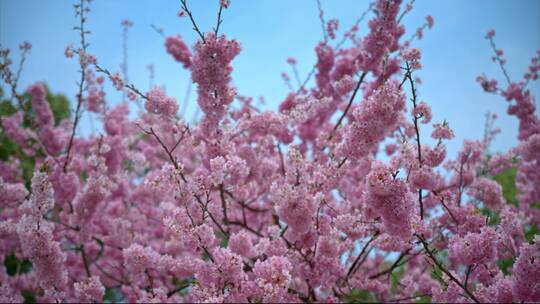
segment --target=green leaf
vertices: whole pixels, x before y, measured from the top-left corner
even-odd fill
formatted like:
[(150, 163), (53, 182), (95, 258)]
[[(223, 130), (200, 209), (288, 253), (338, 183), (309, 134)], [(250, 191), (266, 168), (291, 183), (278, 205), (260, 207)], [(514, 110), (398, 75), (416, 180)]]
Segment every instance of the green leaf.
[(376, 302), (375, 296), (374, 295), (371, 291), (360, 289), (353, 289), (349, 295), (345, 296), (344, 301), (344, 302), (349, 303), (361, 303), (372, 302)]
[(121, 288), (106, 288), (103, 300), (104, 303), (116, 303), (121, 302), (124, 300), (123, 295), (120, 289)]
[(220, 243), (220, 247), (222, 248), (226, 248), (228, 245), (228, 240), (225, 234), (224, 234), (220, 231), (219, 230), (216, 234), (217, 238), (221, 240)]
[(16, 144), (6, 136), (4, 134), (0, 134), (0, 160), (7, 161), (8, 161), (9, 157), (14, 155), (19, 152), (19, 148), (17, 144)]
[(24, 302), (22, 303), (36, 303), (36, 300), (34, 295), (32, 291), (27, 290), (23, 290), (22, 289), (21, 294), (24, 299)]
[(129, 172), (133, 172), (134, 168), (134, 163), (133, 161), (129, 159), (125, 159), (123, 163), (124, 165), (125, 170)]
[(499, 212), (494, 211), (494, 210), (487, 207), (482, 207), (484, 208), (480, 209), (481, 213), (489, 218), (488, 226), (495, 226), (499, 224), (500, 222), (500, 217)]
[(27, 273), (32, 270), (32, 263), (28, 260), (27, 259), (21, 260), (16, 257), (14, 253), (10, 255), (5, 257), (4, 264), (7, 274), (10, 276), (14, 276), (18, 274), (25, 273)]
[(0, 116), (10, 116), (16, 112), (17, 112), (17, 110), (13, 104), (9, 101), (7, 100), (0, 102)]
[(498, 174), (493, 177), (494, 180), (501, 185), (503, 192), (503, 196), (508, 202), (517, 206), (518, 202), (516, 199), (517, 192), (516, 183), (517, 168), (514, 167)]
[(193, 284), (194, 284), (195, 280), (194, 278), (178, 279), (177, 277), (173, 277), (172, 281), (173, 285), (177, 288), (183, 288), (177, 292), (179, 294), (183, 296), (187, 294), (189, 292), (189, 288), (188, 287)]
[(47, 94), (46, 98), (48, 101), (54, 117), (55, 125), (58, 125), (62, 120), (70, 117), (71, 111), (70, 107), (70, 103), (67, 97), (61, 94), (52, 94), (47, 88)]
[(89, 176), (87, 171), (81, 171), (80, 176), (81, 181), (86, 182), (86, 180), (87, 180)]
[(405, 274), (405, 271), (404, 266), (399, 266), (392, 272), (391, 279), (391, 291), (394, 292), (396, 291), (398, 286), (401, 279)]
[(498, 266), (505, 275), (509, 275), (510, 274), (508, 270), (512, 267), (515, 261), (515, 258), (508, 258), (510, 259), (498, 260), (497, 263)]
[(15, 255), (13, 254), (12, 254), (8, 256), (7, 255), (4, 261), (4, 265), (6, 269), (7, 274), (10, 276), (14, 276), (16, 275), (18, 271), (19, 261)]
[(525, 237), (526, 241), (530, 243), (533, 242), (534, 239), (537, 234), (540, 234), (539, 228), (535, 225), (532, 225), (525, 228)]
[(22, 260), (20, 266), (19, 274), (20, 273), (27, 273), (31, 271), (32, 269), (32, 265), (31, 261), (27, 260)]
[(423, 295), (425, 296), (420, 296), (417, 301), (416, 303), (431, 303), (431, 301), (432, 297), (427, 295)]

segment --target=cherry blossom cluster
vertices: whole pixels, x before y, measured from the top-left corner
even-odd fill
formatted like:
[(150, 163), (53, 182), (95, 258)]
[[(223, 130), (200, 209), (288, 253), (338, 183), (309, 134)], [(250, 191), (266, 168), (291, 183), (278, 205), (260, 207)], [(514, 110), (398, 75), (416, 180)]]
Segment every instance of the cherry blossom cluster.
[[(296, 69), (297, 59), (287, 58), (297, 81), (294, 88), (287, 73), (282, 74), (290, 90), (279, 102), (278, 111), (259, 110), (251, 97), (240, 95), (232, 82), (233, 60), (241, 54), (241, 43), (219, 32), (223, 17), (234, 2), (219, 0), (216, 25), (208, 32), (200, 28), (186, 0), (181, 0), (179, 15), (197, 32), (197, 41), (190, 47), (179, 35), (164, 37), (165, 51), (189, 73), (197, 93), (196, 101), (203, 115), (199, 122), (190, 124), (177, 113), (182, 106), (159, 85), (143, 92), (118, 73), (110, 72), (89, 51), (86, 24), (90, 0), (81, 0), (75, 7), (81, 45), (66, 47), (65, 57), (78, 59), (80, 78), (72, 116), (58, 120), (51, 105), (48, 89), (38, 81), (19, 95), (8, 50), (0, 50), (1, 78), (13, 92), (10, 103), (14, 110), (0, 118), (2, 137), (18, 149), (0, 161), (0, 259), (0, 302), (22, 302), (30, 298), (39, 302), (274, 302), (540, 302), (540, 123), (533, 94), (527, 85), (538, 79), (540, 52), (535, 54), (522, 80), (515, 82), (508, 76), (502, 51), (495, 46), (495, 30), (486, 35), (506, 83), (481, 75), (477, 79), (484, 91), (498, 95), (508, 102), (508, 114), (519, 119), (518, 145), (505, 153), (492, 154), (488, 146), (497, 132), (492, 127), (496, 118), (489, 115), (484, 139), (465, 140), (457, 156), (447, 156), (446, 143), (456, 137), (450, 122), (443, 121), (420, 96), (420, 82), (415, 74), (422, 69), (422, 50), (411, 47), (434, 23), (429, 15), (407, 41), (402, 18), (412, 10), (414, 1), (376, 0), (350, 29), (341, 33), (338, 19), (323, 20), (322, 2), (318, 1), (323, 36), (314, 48), (316, 61), (304, 80)], [(103, 128), (101, 134), (81, 136), (77, 128), (84, 109), (95, 114)], [(112, 86), (130, 98), (113, 103), (103, 89), (109, 79)], [(130, 115), (130, 100), (141, 105), (138, 117)], [(25, 55), (32, 47), (25, 42), (20, 49)], [(364, 37), (359, 36), (359, 27), (368, 29)], [(366, 15), (371, 18), (366, 25), (361, 22)]]

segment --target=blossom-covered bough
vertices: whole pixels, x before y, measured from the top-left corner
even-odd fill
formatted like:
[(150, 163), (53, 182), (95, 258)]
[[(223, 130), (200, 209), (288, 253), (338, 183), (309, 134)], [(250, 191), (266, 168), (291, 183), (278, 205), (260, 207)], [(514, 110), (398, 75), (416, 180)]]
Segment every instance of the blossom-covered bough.
[[(21, 67), (14, 73), (8, 49), (1, 49), (1, 75), (12, 96), (2, 104), (2, 140), (0, 170), (0, 268), (0, 301), (81, 302), (121, 301), (134, 302), (414, 302), (540, 302), (540, 239), (537, 235), (540, 222), (540, 125), (533, 96), (526, 86), (538, 78), (540, 52), (535, 55), (523, 80), (515, 83), (507, 73), (502, 51), (496, 48), (493, 30), (487, 36), (507, 82), (506, 88), (484, 76), (477, 77), (484, 90), (503, 97), (509, 102), (508, 113), (519, 118), (519, 145), (504, 154), (490, 155), (488, 147), (497, 131), (492, 128), (495, 117), (488, 116), (484, 140), (466, 140), (456, 159), (447, 159), (445, 142), (455, 137), (448, 122), (432, 122), (431, 106), (422, 101), (415, 72), (422, 68), (420, 50), (411, 46), (434, 24), (430, 15), (408, 39), (401, 21), (413, 5), (396, 0), (376, 0), (343, 37), (338, 37), (339, 22), (335, 19), (325, 21), (322, 2), (317, 1), (324, 38), (316, 45), (317, 63), (304, 81), (300, 78), (294, 57), (289, 59), (296, 85), (285, 72), (282, 76), (291, 90), (276, 111), (260, 111), (249, 97), (240, 96), (232, 85), (232, 62), (242, 49), (239, 42), (219, 33), (229, 1), (220, 0), (215, 28), (206, 32), (198, 26), (186, 0), (180, 0), (179, 16), (190, 22), (199, 40), (190, 48), (180, 36), (164, 36), (165, 50), (191, 74), (203, 118), (191, 125), (177, 115), (180, 105), (159, 86), (144, 92), (128, 81), (126, 39), (131, 22), (124, 21), (124, 61), (121, 74), (111, 72), (89, 53), (87, 22), (89, 0), (82, 0), (76, 6), (80, 45), (66, 47), (66, 56), (79, 59), (80, 76), (73, 118), (59, 116), (45, 85), (36, 83), (20, 94), (17, 85)], [(76, 135), (84, 111), (95, 113), (102, 123), (102, 134), (85, 137)], [(113, 106), (102, 88), (107, 78), (127, 98)], [(141, 104), (139, 116), (133, 121), (128, 118), (130, 102)], [(371, 16), (366, 37), (357, 36), (365, 16)], [(436, 145), (423, 143), (421, 134), (429, 131)], [(23, 61), (32, 46), (22, 44)]]

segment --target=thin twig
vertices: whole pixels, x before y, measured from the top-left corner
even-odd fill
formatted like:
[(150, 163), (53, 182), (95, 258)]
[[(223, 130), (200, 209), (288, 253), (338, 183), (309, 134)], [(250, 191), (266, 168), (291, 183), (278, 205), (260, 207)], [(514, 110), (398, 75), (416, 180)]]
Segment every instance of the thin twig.
[(454, 282), (461, 288), (462, 288), (469, 298), (475, 302), (476, 303), (480, 303), (480, 302), (468, 288), (464, 285), (449, 271), (442, 265), (434, 255), (432, 251), (430, 250), (426, 241), (422, 236), (415, 233), (415, 236), (420, 240), (429, 259), (444, 273)]
[(217, 39), (219, 31), (220, 26), (222, 22), (221, 16), (222, 14), (223, 7), (220, 3), (218, 13), (216, 26), (214, 28), (214, 34), (216, 38)]
[(87, 277), (91, 278), (91, 273), (89, 267), (89, 265), (87, 257), (85, 250), (84, 245), (81, 245), (80, 248), (80, 250), (84, 266), (85, 271), (87, 275)]
[[(419, 166), (422, 167), (423, 161), (422, 162), (421, 148), (420, 137), (418, 123), (419, 118), (416, 114), (417, 102), (417, 95), (413, 79), (412, 78), (412, 70), (409, 62), (406, 62), (406, 77), (409, 81), (411, 87), (412, 95), (411, 99), (413, 103), (413, 120), (416, 137), (417, 149)], [(424, 215), (422, 189), (418, 189), (418, 197), (420, 208), (420, 217), (423, 221)]]
[(400, 263), (403, 259), (410, 251), (412, 249), (408, 249), (404, 251), (400, 253), (400, 254), (396, 260), (390, 267), (385, 270), (378, 273), (369, 277), (369, 279), (375, 279), (381, 276), (386, 274), (390, 275), (396, 268), (402, 265)]
[(356, 95), (359, 90), (360, 86), (364, 80), (367, 74), (367, 72), (363, 72), (360, 77), (354, 90), (344, 111), (336, 123), (330, 135), (327, 140), (331, 140), (335, 132), (340, 126), (343, 120), (346, 116), (353, 102)]
[[(167, 146), (155, 132), (152, 127), (147, 131), (138, 124), (136, 124), (145, 134), (151, 135), (155, 138), (166, 153), (169, 159), (174, 167), (177, 171), (184, 182), (188, 183), (187, 179), (180, 169), (180, 167), (176, 159), (172, 154), (172, 152)], [(216, 219), (213, 215), (207, 208), (200, 197), (200, 196), (195, 193), (192, 194), (196, 199), (200, 206), (203, 211), (207, 213), (212, 221), (224, 235), (227, 240), (229, 238), (229, 234)], [(178, 145), (176, 143), (175, 147)]]
[[(314, 64), (311, 70), (308, 74), (300, 87), (296, 92), (296, 95), (300, 94), (311, 78), (314, 74), (316, 70), (316, 64)], [(374, 2), (371, 2), (369, 6), (356, 21), (352, 27), (358, 27), (358, 26), (372, 9), (374, 5)], [(346, 41), (348, 37), (344, 35), (343, 39), (332, 49), (335, 51), (339, 50), (341, 47)]]
[[(375, 2), (370, 2), (369, 6), (355, 22), (352, 28), (357, 28), (359, 25), (367, 15), (368, 13), (372, 11), (375, 4)], [(346, 42), (348, 37), (345, 35), (344, 35), (341, 41), (339, 41), (334, 48), (334, 51), (339, 50), (344, 43)]]
[(178, 292), (179, 292), (185, 289), (190, 286), (191, 286), (191, 282), (188, 282), (180, 285), (176, 288), (171, 290), (167, 293), (167, 297), (169, 298)]
[(328, 35), (325, 27), (326, 23), (324, 19), (324, 14), (320, 0), (316, 0), (318, 8), (319, 13), (319, 17), (322, 29), (323, 36), (324, 40), (324, 44), (327, 44), (328, 42)]
[(370, 244), (377, 238), (378, 234), (378, 232), (376, 232), (370, 239), (363, 248), (359, 255), (358, 255), (354, 261), (351, 265), (348, 271), (346, 276), (346, 280), (347, 280), (353, 275), (357, 268), (357, 266), (361, 258), (366, 251)]
[[(85, 82), (86, 58), (80, 58), (80, 79), (78, 83), (78, 92), (76, 96), (77, 100), (77, 104), (75, 114), (73, 126), (71, 134), (66, 152), (66, 156), (63, 169), (64, 173), (67, 172), (67, 168), (69, 164), (71, 150), (73, 146), (74, 139), (77, 127), (80, 120), (81, 113), (80, 113), (82, 104), (84, 100), (83, 95), (83, 91), (85, 88)], [(84, 4), (85, 0), (80, 0), (79, 7), (76, 7), (77, 13), (79, 17), (80, 22), (79, 27), (75, 27), (79, 31), (80, 37), (81, 48), (84, 54), (78, 53), (79, 57), (87, 55), (86, 52), (88, 45), (85, 34), (89, 33), (83, 29), (86, 21), (85, 13), (86, 14), (88, 10), (84, 8)]]
[(219, 187), (220, 197), (222, 206), (223, 218), (224, 224), (227, 225), (229, 221), (228, 219), (227, 210), (227, 204), (224, 193), (224, 189), (223, 184), (220, 184)]
[(495, 45), (493, 37), (488, 37), (487, 39), (489, 40), (491, 48), (492, 48), (495, 54), (495, 59), (498, 63), (504, 75), (506, 80), (509, 85), (511, 84), (511, 80), (502, 60), (497, 51), (496, 45)]
[(180, 0), (181, 4), (181, 7), (188, 16), (192, 24), (193, 28), (200, 37), (204, 44), (205, 43), (206, 43), (203, 33), (200, 30), (196, 23), (190, 10), (188, 9), (187, 4), (187, 0)]
[(261, 233), (248, 226), (248, 225), (242, 222), (234, 221), (228, 221), (228, 224), (231, 225), (239, 226), (245, 229), (250, 232), (259, 237), (263, 237), (265, 236)]

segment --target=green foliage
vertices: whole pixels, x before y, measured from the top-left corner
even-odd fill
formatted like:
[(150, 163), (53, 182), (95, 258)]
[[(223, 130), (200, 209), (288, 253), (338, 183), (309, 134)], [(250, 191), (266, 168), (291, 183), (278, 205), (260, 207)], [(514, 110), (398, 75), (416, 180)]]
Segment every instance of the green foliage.
[[(2, 131), (0, 134), (0, 160), (7, 161), (12, 157), (19, 159), (23, 174), (23, 178), (28, 189), (30, 187), (31, 179), (35, 166), (35, 158), (27, 156), (23, 151), (21, 147), (10, 139)], [(45, 85), (47, 93), (46, 98), (51, 108), (55, 121), (55, 125), (57, 125), (64, 119), (69, 118), (71, 114), (70, 103), (66, 96), (59, 94), (52, 94)], [(31, 127), (31, 120), (32, 110), (30, 97), (27, 93), (22, 96), (22, 106), (25, 112), (23, 123), (23, 127)], [(0, 101), (0, 117), (13, 115), (18, 110), (18, 106), (14, 105), (10, 100)], [(42, 155), (43, 151), (38, 151), (38, 155)], [(4, 95), (0, 93), (0, 99), (4, 97)]]
[(228, 240), (227, 236), (220, 231), (219, 230), (216, 234), (216, 236), (219, 240), (220, 238), (220, 247), (224, 248), (228, 247)]
[(132, 173), (134, 169), (134, 165), (133, 161), (129, 159), (125, 159), (124, 162), (124, 167), (126, 171)]
[(176, 277), (174, 277), (172, 281), (175, 287), (179, 289), (177, 292), (179, 295), (184, 296), (188, 294), (189, 290), (189, 288), (188, 287), (196, 282), (195, 279), (191, 278), (183, 279), (179, 279)]
[(21, 294), (24, 299), (24, 302), (22, 303), (36, 303), (36, 300), (34, 295), (32, 291), (27, 290), (23, 290), (22, 289)]
[(123, 302), (123, 295), (120, 289), (121, 288), (106, 288), (103, 300), (104, 303), (116, 303)]
[(70, 117), (71, 111), (70, 107), (70, 103), (66, 96), (59, 94), (53, 95), (47, 87), (47, 93), (46, 98), (48, 101), (52, 110), (55, 122), (55, 125), (58, 125), (62, 120)]
[(437, 267), (431, 267), (430, 271), (430, 275), (432, 279), (436, 280), (442, 285), (444, 285), (444, 280), (442, 280), (443, 272)]
[(515, 180), (516, 182), (517, 169), (518, 168), (514, 167), (498, 174), (493, 177), (494, 180), (501, 185), (503, 192), (503, 197), (510, 203), (517, 206), (518, 204), (516, 199), (517, 191)]
[(431, 301), (432, 297), (427, 295), (424, 295), (419, 297), (416, 303), (431, 303)]
[(17, 110), (12, 104), (12, 103), (7, 100), (3, 100), (5, 101), (0, 102), (0, 116), (9, 116), (15, 113)]
[(209, 261), (210, 259), (210, 258), (206, 251), (203, 251), (202, 254), (202, 259), (205, 261)]
[(18, 145), (17, 145), (6, 136), (2, 132), (0, 135), (0, 160), (4, 161), (8, 160), (10, 156), (15, 155), (18, 151)]
[(498, 266), (505, 275), (510, 275), (509, 270), (513, 265), (515, 261), (515, 258), (508, 258), (510, 259), (498, 260), (497, 263)]
[[(518, 168), (514, 167), (498, 174), (493, 177), (496, 182), (500, 184), (503, 190), (503, 195), (506, 200), (517, 207), (519, 203), (516, 198), (518, 191), (516, 185), (516, 181), (517, 169)], [(532, 242), (535, 236), (540, 234), (540, 231), (538, 227), (534, 225), (524, 227), (525, 237), (526, 241)], [(491, 219), (497, 217), (498, 219), (498, 215), (494, 212), (484, 211), (490, 213), (490, 224), (492, 223)], [(540, 209), (540, 203), (535, 203), (530, 205), (532, 206), (530, 207)], [(508, 268), (507, 264), (511, 262), (506, 261), (501, 265)], [(495, 223), (499, 222), (497, 220)]]
[(21, 147), (11, 140), (2, 132), (0, 135), (0, 161), (9, 161), (10, 157), (13, 157), (20, 160), (20, 167), (23, 173), (23, 178), (25, 182), (26, 187), (29, 189), (35, 165), (35, 158), (27, 156), (22, 150)]
[(500, 223), (500, 219), (499, 212), (497, 212), (492, 209), (485, 207), (484, 207), (481, 209), (480, 210), (483, 215), (487, 216), (489, 220), (488, 225), (491, 226), (495, 226), (499, 224)]
[(391, 278), (390, 276), (391, 287), (391, 291), (394, 292), (397, 290), (399, 283), (401, 279), (405, 274), (405, 270), (404, 266), (399, 266), (401, 267), (397, 267), (392, 273)]
[(28, 260), (25, 259), (23, 260), (18, 259), (15, 255), (16, 254), (12, 254), (10, 255), (5, 257), (4, 264), (6, 271), (9, 276), (14, 276), (18, 274), (27, 273), (32, 270), (32, 263)]
[(525, 238), (527, 242), (532, 243), (536, 235), (540, 234), (540, 231), (538, 227), (534, 225), (532, 225), (530, 226), (525, 228)]
[(361, 303), (372, 302), (376, 302), (376, 300), (374, 295), (371, 291), (360, 289), (353, 289), (349, 295), (345, 296), (344, 301), (346, 303)]
[(86, 182), (89, 176), (87, 171), (81, 171), (81, 174), (80, 172), (79, 176), (81, 180), (81, 181)]

